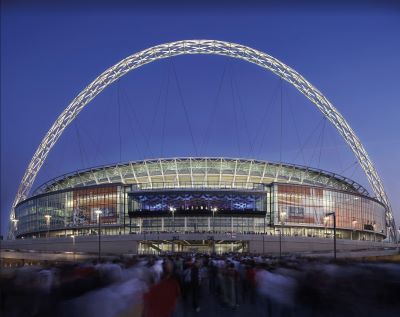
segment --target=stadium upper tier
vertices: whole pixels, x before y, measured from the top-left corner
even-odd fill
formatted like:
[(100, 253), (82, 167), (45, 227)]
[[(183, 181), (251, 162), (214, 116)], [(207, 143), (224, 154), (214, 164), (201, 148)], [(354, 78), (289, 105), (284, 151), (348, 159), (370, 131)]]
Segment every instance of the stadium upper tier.
[(368, 191), (359, 184), (343, 176), (318, 169), (297, 165), (245, 159), (217, 158), (177, 158), (142, 160), (90, 168), (63, 175), (47, 182), (39, 187), (34, 191), (33, 196), (40, 194), (72, 188), (114, 183), (131, 184), (136, 184), (142, 189), (206, 187), (215, 188), (227, 187), (236, 188), (253, 188), (255, 184), (268, 184), (275, 182), (321, 186), (360, 194), (369, 196)]

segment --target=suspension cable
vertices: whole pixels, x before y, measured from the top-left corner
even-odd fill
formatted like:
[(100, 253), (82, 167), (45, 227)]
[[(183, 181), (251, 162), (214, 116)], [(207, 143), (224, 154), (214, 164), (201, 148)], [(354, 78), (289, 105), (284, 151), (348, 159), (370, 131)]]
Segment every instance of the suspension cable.
[(279, 158), (279, 162), (282, 163), (282, 154), (283, 136), (283, 81), (281, 77), (280, 80), (281, 83), (280, 88), (280, 147)]
[(355, 169), (354, 167), (353, 171), (349, 177), (351, 179), (353, 179), (353, 177), (356, 172), (357, 170), (358, 172), (359, 164), (356, 164)]
[(246, 117), (243, 105), (241, 96), (238, 85), (236, 79), (235, 73), (234, 71), (234, 67), (231, 65), (230, 69), (232, 77), (233, 77), (233, 82), (238, 99), (238, 103), (243, 117), (244, 122), (245, 130), (248, 140), (250, 147), (250, 151), (251, 155), (254, 155), (253, 144), (252, 144), (248, 126)]
[(323, 125), (322, 123), (321, 131), (320, 131), (318, 136), (314, 147), (313, 148), (312, 154), (308, 165), (311, 166), (315, 155), (316, 157), (317, 155), (318, 150), (320, 150), (320, 147), (322, 135), (326, 121), (326, 117), (324, 117), (323, 115), (322, 120)]
[[(340, 169), (343, 169), (344, 163), (343, 165), (343, 160), (341, 151), (339, 151), (338, 147), (337, 137), (337, 133), (335, 133), (333, 139), (333, 143), (334, 141), (333, 147), (335, 151), (336, 154), (335, 157), (338, 160)], [(329, 129), (328, 132), (330, 131)]]
[(93, 162), (94, 161), (96, 161), (99, 154), (101, 155), (104, 160), (105, 161), (106, 161), (106, 157), (102, 151), (101, 150), (101, 146), (99, 145), (88, 131), (89, 130), (86, 130), (84, 126), (81, 126), (80, 128), (81, 132), (83, 132), (89, 139), (93, 144), (95, 149), (94, 154)]
[(80, 158), (82, 166), (82, 170), (83, 169), (85, 168), (84, 159), (84, 154), (81, 142), (80, 134), (78, 128), (77, 123), (78, 122), (74, 121), (74, 125), (76, 133), (78, 146), (79, 150)]
[[(141, 159), (145, 159), (146, 158), (144, 152), (142, 152), (141, 147), (138, 145), (137, 140), (138, 139), (136, 136), (137, 131), (135, 129), (132, 125), (133, 120), (134, 122), (135, 117), (132, 119), (129, 111), (126, 112), (126, 113), (128, 121), (131, 123), (128, 125), (131, 131), (133, 137), (132, 138), (134, 141), (134, 145), (138, 154)], [(128, 105), (127, 107), (126, 105), (127, 110), (129, 109)], [(122, 105), (124, 105), (123, 103)]]
[(117, 97), (118, 115), (118, 126), (119, 144), (119, 162), (123, 161), (122, 160), (122, 145), (121, 126), (121, 113), (120, 94), (120, 81), (118, 78), (117, 85)]
[(353, 162), (348, 166), (342, 170), (339, 174), (340, 175), (344, 175), (342, 174), (351, 168), (355, 165), (358, 164), (358, 161), (356, 160)]
[[(160, 86), (160, 88), (157, 99), (156, 99), (154, 107), (154, 111), (149, 129), (148, 136), (148, 141), (147, 139), (148, 144), (151, 144), (151, 138), (153, 134), (153, 131), (156, 126), (156, 124), (155, 124), (159, 109), (162, 111), (161, 106), (161, 99), (163, 91), (165, 85), (167, 85), (167, 95), (166, 99), (168, 99), (168, 89), (169, 85), (170, 69), (170, 64), (168, 64), (168, 71), (163, 83)], [(163, 152), (162, 148), (161, 150), (161, 154)], [(163, 116), (162, 112), (160, 116)]]
[(301, 147), (301, 139), (299, 131), (295, 118), (293, 109), (293, 105), (289, 94), (290, 93), (286, 92), (286, 99), (289, 106), (289, 112), (291, 116), (295, 130), (296, 134), (296, 139), (298, 143), (299, 149), (301, 156), (303, 164), (304, 165), (306, 165), (306, 161), (305, 158), (304, 153)]
[(164, 110), (162, 120), (162, 127), (161, 150), (161, 157), (163, 157), (164, 153), (163, 154), (164, 150), (165, 133), (165, 129), (167, 113), (168, 100), (169, 94), (170, 76), (170, 74), (171, 64), (169, 64), (167, 79), (166, 91), (166, 95), (164, 105)]
[[(280, 88), (280, 82), (279, 80), (272, 94), (268, 104), (267, 105), (264, 115), (261, 121), (260, 126), (261, 139), (259, 149), (257, 155), (260, 156), (265, 143), (265, 139), (268, 133), (271, 126), (270, 124), (266, 124), (271, 120), (273, 109), (274, 109), (273, 105), (275, 104), (276, 100), (278, 97), (278, 91)], [(256, 143), (254, 140), (254, 144)]]
[(238, 114), (237, 112), (235, 98), (233, 85), (232, 76), (230, 76), (230, 84), (231, 92), (232, 102), (234, 113), (234, 118), (236, 137), (236, 145), (237, 143), (239, 157), (241, 157), (240, 137), (239, 130)]
[(148, 155), (152, 156), (151, 155), (152, 152), (149, 145), (148, 138), (146, 137), (146, 133), (144, 132), (144, 128), (143, 128), (136, 111), (135, 112), (135, 107), (132, 106), (132, 103), (129, 96), (126, 92), (122, 85), (120, 91), (123, 98), (124, 96), (127, 103), (127, 109), (128, 109), (132, 112), (133, 118), (136, 122), (136, 125), (145, 142), (146, 147), (148, 151)]
[(229, 61), (227, 60), (226, 60), (220, 80), (219, 85), (217, 89), (217, 93), (214, 100), (212, 109), (209, 120), (206, 122), (208, 123), (206, 128), (202, 146), (204, 154), (205, 153), (206, 153), (208, 145), (209, 140), (209, 136), (211, 132), (212, 123), (216, 113), (217, 108), (219, 103), (219, 99), (223, 84), (227, 67)]
[(194, 137), (191, 126), (187, 109), (185, 104), (184, 101), (181, 88), (179, 83), (177, 74), (173, 60), (172, 61), (172, 65), (173, 71), (175, 78), (182, 107), (183, 108), (185, 117), (188, 125), (189, 131), (196, 156), (198, 155), (198, 153)]
[(323, 122), (323, 118), (321, 118), (318, 122), (314, 129), (311, 132), (308, 136), (303, 144), (300, 149), (300, 150), (295, 157), (294, 161), (296, 161), (296, 159), (297, 159), (300, 152), (301, 151), (303, 150), (310, 140), (311, 138), (318, 129), (321, 123)]
[(317, 129), (320, 130), (318, 135), (316, 139), (315, 145), (312, 150), (312, 154), (310, 159), (308, 163), (309, 166), (311, 166), (314, 159), (314, 156), (317, 160), (318, 151), (320, 148), (322, 133), (324, 129), (325, 123), (325, 117), (323, 117), (322, 120), (322, 125), (321, 129)]
[(318, 160), (317, 168), (321, 167), (320, 166), (320, 163), (322, 152), (324, 141), (325, 130), (326, 124), (326, 117), (324, 117), (324, 121), (322, 131), (321, 141), (320, 146), (320, 150)]
[[(263, 114), (261, 118), (260, 124), (257, 130), (255, 137), (253, 141), (254, 148), (257, 149), (256, 157), (259, 157), (263, 146), (264, 145), (264, 141), (268, 131), (269, 131), (270, 125), (266, 123), (271, 119), (271, 113), (273, 108), (272, 106), (274, 103), (279, 87), (279, 81), (272, 91), (272, 93), (267, 103)], [(261, 135), (260, 143), (258, 147), (256, 147), (257, 140)]]

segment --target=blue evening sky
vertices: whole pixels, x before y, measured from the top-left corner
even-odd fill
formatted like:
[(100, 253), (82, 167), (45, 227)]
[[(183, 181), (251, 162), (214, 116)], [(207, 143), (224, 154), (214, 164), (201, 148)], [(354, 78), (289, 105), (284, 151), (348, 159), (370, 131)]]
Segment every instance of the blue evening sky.
[[(334, 5), (312, 8), (313, 2), (303, 6), (230, 6), (228, 1), (215, 9), (208, 4), (186, 8), (181, 5), (144, 7), (109, 5), (77, 7), (12, 6), (3, 4), (1, 26), (1, 233), (6, 235), (8, 214), (22, 176), (37, 146), (57, 117), (77, 94), (103, 71), (128, 55), (157, 44), (184, 39), (216, 39), (239, 43), (261, 50), (279, 59), (299, 72), (322, 92), (346, 118), (365, 146), (383, 181), (392, 204), (396, 220), (400, 224), (400, 84), (400, 9), (394, 5), (360, 7)], [(147, 158), (189, 156), (220, 156), (254, 158), (307, 165), (342, 174), (355, 180), (369, 189), (368, 183), (351, 152), (333, 127), (325, 121), (314, 105), (289, 85), (281, 82), (275, 75), (251, 64), (218, 56), (196, 56), (179, 57), (155, 62), (130, 73), (109, 87), (87, 106), (67, 129), (51, 152), (34, 185), (36, 187), (54, 177), (79, 169), (115, 162)]]

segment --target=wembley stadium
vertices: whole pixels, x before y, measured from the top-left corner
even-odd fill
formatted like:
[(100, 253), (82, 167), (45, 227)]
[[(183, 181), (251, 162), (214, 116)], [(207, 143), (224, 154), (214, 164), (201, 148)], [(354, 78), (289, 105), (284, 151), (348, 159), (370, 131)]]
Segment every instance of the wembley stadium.
[[(112, 253), (211, 252), (248, 252), (253, 253), (278, 252), (299, 252), (332, 250), (332, 239), (336, 257), (336, 247), (340, 250), (358, 250), (384, 246), (382, 242), (397, 243), (397, 233), (390, 202), (380, 177), (360, 140), (345, 119), (323, 94), (295, 70), (270, 55), (244, 45), (214, 40), (184, 40), (154, 46), (129, 56), (107, 69), (78, 94), (58, 117), (42, 140), (24, 173), (10, 212), (9, 246), (16, 248), (54, 251), (79, 250), (85, 252), (95, 252), (97, 247)], [(67, 127), (90, 102), (105, 89), (131, 71), (151, 62), (176, 56), (196, 54), (220, 55), (246, 61), (273, 73), (290, 84), (309, 100), (334, 127), (355, 156), (367, 179), (372, 193), (356, 182), (343, 176), (311, 167), (249, 159), (235, 159), (220, 157), (200, 157), (151, 159), (96, 167), (78, 171), (50, 180), (31, 193), (32, 186), (49, 153)]]
[[(260, 235), (292, 237), (333, 238), (333, 218), (326, 215), (332, 212), (336, 214), (336, 237), (340, 239), (374, 241), (381, 241), (386, 237), (385, 224), (385, 206), (370, 196), (365, 188), (353, 181), (342, 176), (308, 167), (243, 159), (213, 158), (174, 158), (138, 161), (93, 168), (63, 175), (44, 184), (34, 191), (33, 195), (16, 206), (15, 215), (18, 220), (16, 238), (55, 238), (98, 235), (100, 229), (103, 236), (112, 235), (116, 236), (133, 234), (143, 241), (144, 235), (167, 234), (179, 235), (184, 242), (175, 242), (177, 251), (192, 250), (197, 245), (203, 245), (204, 251), (210, 250), (212, 235), (228, 235), (231, 239), (224, 250), (223, 243), (219, 246), (221, 252), (232, 248), (232, 237), (239, 235)], [(138, 244), (139, 249), (150, 243), (152, 250), (171, 251), (174, 246), (171, 242), (155, 239)], [(235, 251), (248, 251), (248, 245), (235, 240)], [(201, 237), (194, 241), (188, 241), (183, 236), (187, 234), (196, 234)]]

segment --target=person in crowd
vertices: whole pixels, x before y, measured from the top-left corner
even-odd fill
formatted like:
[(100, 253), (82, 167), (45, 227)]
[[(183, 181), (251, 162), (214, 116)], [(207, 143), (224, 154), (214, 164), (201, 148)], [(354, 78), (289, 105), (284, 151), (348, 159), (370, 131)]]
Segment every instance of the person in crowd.
[(173, 275), (173, 262), (169, 259), (167, 259), (162, 263), (163, 271), (160, 281), (152, 286), (150, 288), (144, 295), (144, 306), (143, 317), (170, 317), (175, 310), (178, 298), (180, 295), (180, 288), (179, 283)]
[(231, 253), (222, 255), (187, 254), (183, 255), (137, 256), (112, 261), (69, 263), (47, 263), (35, 266), (25, 262), (24, 267), (1, 269), (0, 274), (0, 316), (25, 317), (51, 316), (64, 317), (149, 317), (232, 316), (266, 316), (271, 317), (301, 316), (383, 316), (388, 317), (399, 316), (400, 306), (400, 267), (399, 263), (369, 262), (350, 260), (332, 262), (319, 258), (287, 257), (280, 261), (277, 257)]
[(200, 261), (196, 260), (192, 266), (191, 268), (190, 277), (190, 285), (192, 301), (192, 306), (195, 311), (198, 312), (200, 311), (199, 301), (200, 297), (200, 271), (199, 269), (200, 265)]

